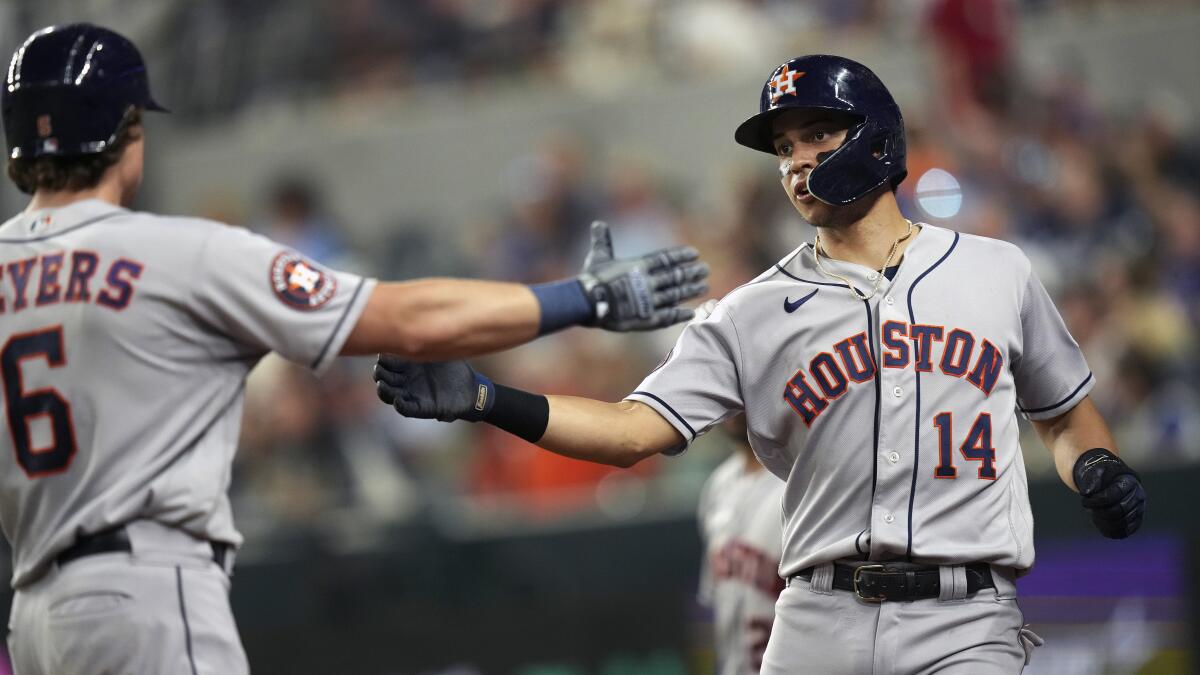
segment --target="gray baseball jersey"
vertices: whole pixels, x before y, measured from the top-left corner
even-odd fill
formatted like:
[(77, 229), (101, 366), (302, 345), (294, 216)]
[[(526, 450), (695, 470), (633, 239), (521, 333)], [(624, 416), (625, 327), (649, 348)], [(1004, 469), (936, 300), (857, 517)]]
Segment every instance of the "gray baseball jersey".
[(136, 519), (151, 519), (209, 540), (240, 544), (226, 492), (242, 416), (244, 377), (268, 350), (320, 371), (336, 356), (363, 309), (375, 282), (324, 268), (271, 241), (241, 229), (199, 219), (166, 217), (130, 211), (91, 199), (59, 209), (23, 213), (0, 226), (0, 361), (6, 413), (0, 435), (0, 523), (14, 550), (13, 586), (18, 588), (42, 575), (49, 563), (81, 533), (92, 533)]
[(709, 478), (702, 491), (698, 511), (698, 518), (706, 549), (701, 580), (701, 601), (713, 609), (715, 648), (719, 675), (747, 675), (758, 673), (774, 619), (775, 603), (784, 586), (778, 570), (781, 553), (782, 533), (781, 501), (785, 483), (766, 470), (747, 471), (745, 456), (736, 453), (720, 465)]
[[(923, 224), (910, 245), (893, 280), (882, 280), (880, 293), (867, 302), (816, 268), (811, 246), (804, 244), (763, 275), (725, 296), (711, 316), (686, 327), (666, 361), (627, 398), (652, 406), (689, 441), (736, 412), (745, 411), (750, 442), (765, 467), (787, 482), (783, 503), (784, 545), (781, 571), (787, 576), (819, 563), (867, 555), (874, 560), (903, 559), (932, 564), (985, 562), (1022, 570), (1034, 563), (1032, 524), (1015, 411), (1045, 420), (1070, 410), (1091, 390), (1094, 376), (1022, 251), (1010, 244)], [(851, 263), (822, 262), (866, 291), (879, 273)]]

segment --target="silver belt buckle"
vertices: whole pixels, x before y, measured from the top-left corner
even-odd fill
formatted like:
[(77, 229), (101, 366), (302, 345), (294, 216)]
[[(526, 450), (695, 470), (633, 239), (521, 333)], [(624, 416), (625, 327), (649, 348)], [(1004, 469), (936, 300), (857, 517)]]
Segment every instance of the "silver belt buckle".
[(883, 571), (887, 568), (881, 564), (874, 564), (872, 565), (865, 565), (855, 568), (852, 579), (853, 583), (853, 590), (859, 599), (868, 602), (880, 603), (887, 599), (885, 595), (869, 597), (863, 595), (860, 589), (860, 575), (864, 570), (871, 571)]

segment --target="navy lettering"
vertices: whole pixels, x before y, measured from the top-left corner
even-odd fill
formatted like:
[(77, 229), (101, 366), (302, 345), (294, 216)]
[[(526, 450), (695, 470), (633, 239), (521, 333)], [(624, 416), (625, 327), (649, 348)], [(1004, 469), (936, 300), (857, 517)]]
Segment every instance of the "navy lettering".
[(8, 263), (7, 267), (14, 291), (13, 312), (19, 311), (27, 306), (26, 295), (26, 290), (33, 266), (38, 258), (31, 258)]
[(827, 401), (823, 398), (808, 384), (803, 370), (799, 370), (785, 387), (784, 398), (796, 413), (800, 415), (806, 426), (810, 426), (815, 419), (828, 405)]
[(144, 266), (140, 264), (123, 258), (113, 263), (110, 267), (106, 277), (107, 288), (101, 291), (97, 299), (97, 303), (118, 311), (123, 309), (129, 304), (134, 290), (132, 282), (140, 277)]
[[(991, 417), (989, 413), (980, 413), (976, 419), (959, 449), (964, 459), (981, 462), (976, 475), (980, 479), (995, 480), (997, 476), (995, 465), (995, 449), (992, 445), (991, 426)], [(943, 412), (935, 415), (933, 423), (938, 432), (939, 450), (939, 463), (934, 472), (935, 479), (953, 479), (957, 477), (957, 470), (953, 463), (952, 444), (952, 412)]]
[(995, 459), (995, 449), (992, 445), (992, 435), (991, 414), (984, 412), (978, 416), (960, 450), (963, 456), (969, 460), (979, 461), (978, 478), (990, 480), (996, 479), (997, 475), (994, 465)]
[(859, 383), (869, 381), (875, 375), (875, 364), (868, 347), (866, 332), (851, 337), (836, 344), (835, 349), (838, 353), (845, 371), (851, 380)]
[(968, 332), (961, 329), (955, 329), (947, 335), (943, 354), (940, 365), (941, 370), (946, 374), (956, 377), (961, 377), (967, 370), (974, 346), (974, 337)]
[(88, 251), (76, 251), (72, 254), (70, 274), (64, 298), (64, 302), (88, 302), (91, 298), (89, 285), (98, 265), (98, 258), (96, 254)]
[(41, 266), (36, 305), (41, 306), (58, 302), (60, 300), (62, 288), (58, 282), (58, 276), (63, 264), (64, 254), (60, 252), (53, 254), (49, 254), (41, 256)]
[(933, 423), (938, 432), (939, 456), (939, 462), (934, 471), (934, 477), (941, 479), (954, 479), (958, 474), (953, 462), (952, 443), (952, 412), (942, 412), (935, 416)]
[(915, 369), (920, 372), (930, 372), (932, 368), (932, 341), (942, 341), (944, 330), (942, 326), (914, 324), (910, 326), (910, 334), (916, 350), (915, 362)]
[(902, 322), (888, 321), (883, 326), (881, 339), (887, 350), (883, 355), (883, 366), (891, 368), (906, 368), (909, 362), (909, 350), (907, 342), (899, 338), (908, 336), (908, 325)]
[[(964, 377), (986, 395), (990, 395), (1003, 371), (1004, 359), (1001, 350), (987, 340), (976, 350), (977, 339), (969, 330), (958, 328), (947, 329), (939, 325), (911, 324), (901, 321), (886, 321), (880, 328), (881, 361), (877, 366), (868, 333), (861, 332), (834, 343), (832, 350), (820, 352), (803, 368), (796, 372), (785, 386), (784, 398), (809, 427), (831, 402), (843, 396), (853, 383), (869, 382), (877, 376), (877, 367), (904, 368), (910, 364), (919, 372), (932, 372), (935, 360), (945, 375), (960, 378)], [(934, 420), (939, 432), (939, 464), (934, 473), (937, 478), (953, 478), (955, 474), (950, 442), (951, 422), (947, 413)], [(968, 458), (981, 461), (986, 439), (971, 438), (971, 444), (963, 447), (974, 448)], [(941, 352), (935, 353), (935, 343), (944, 343)], [(986, 465), (981, 477), (988, 477)]]
[(984, 339), (980, 355), (971, 373), (967, 376), (967, 380), (977, 387), (988, 396), (996, 384), (1003, 365), (1003, 357), (999, 350), (989, 341)]
[(811, 373), (827, 399), (831, 400), (839, 397), (846, 392), (848, 385), (848, 379), (839, 367), (831, 354), (827, 352), (822, 352), (811, 361), (809, 367)]

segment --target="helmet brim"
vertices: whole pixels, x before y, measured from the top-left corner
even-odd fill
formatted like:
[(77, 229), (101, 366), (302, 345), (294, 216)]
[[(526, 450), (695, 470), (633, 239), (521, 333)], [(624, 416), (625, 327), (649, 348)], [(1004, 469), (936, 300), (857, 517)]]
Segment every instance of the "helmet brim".
[(776, 154), (772, 137), (772, 124), (775, 118), (787, 108), (778, 108), (756, 114), (742, 122), (735, 130), (734, 138), (737, 143), (749, 148), (773, 155)]
[(851, 114), (859, 118), (861, 124), (863, 115), (849, 107), (841, 107), (814, 105), (802, 106), (792, 106), (788, 105), (775, 108), (761, 112), (747, 119), (736, 128), (734, 138), (736, 142), (746, 147), (775, 156), (774, 135), (772, 126), (776, 118), (783, 113), (794, 110), (826, 110)]

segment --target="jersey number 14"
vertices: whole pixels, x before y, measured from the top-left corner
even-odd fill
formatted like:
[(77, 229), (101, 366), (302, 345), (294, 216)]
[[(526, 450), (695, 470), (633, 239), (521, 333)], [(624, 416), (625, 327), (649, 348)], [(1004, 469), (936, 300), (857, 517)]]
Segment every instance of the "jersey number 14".
[[(51, 368), (58, 368), (66, 364), (61, 325), (10, 337), (0, 352), (0, 375), (3, 383), (6, 405), (6, 416), (18, 463), (30, 478), (59, 473), (68, 467), (76, 451), (76, 446), (70, 406), (64, 397), (54, 388), (43, 388), (28, 392), (23, 389), (21, 361), (43, 357)], [(37, 418), (48, 418), (53, 441), (46, 447), (34, 447), (30, 423)]]
[[(987, 413), (980, 413), (958, 450), (965, 459), (980, 462), (977, 476), (981, 479), (994, 480), (997, 476), (995, 466), (995, 449), (992, 445), (992, 432), (991, 415)], [(939, 462), (934, 471), (935, 478), (944, 479), (953, 479), (957, 477), (957, 470), (954, 464), (952, 441), (953, 434), (952, 413), (942, 412), (935, 416), (933, 423), (938, 432)]]

